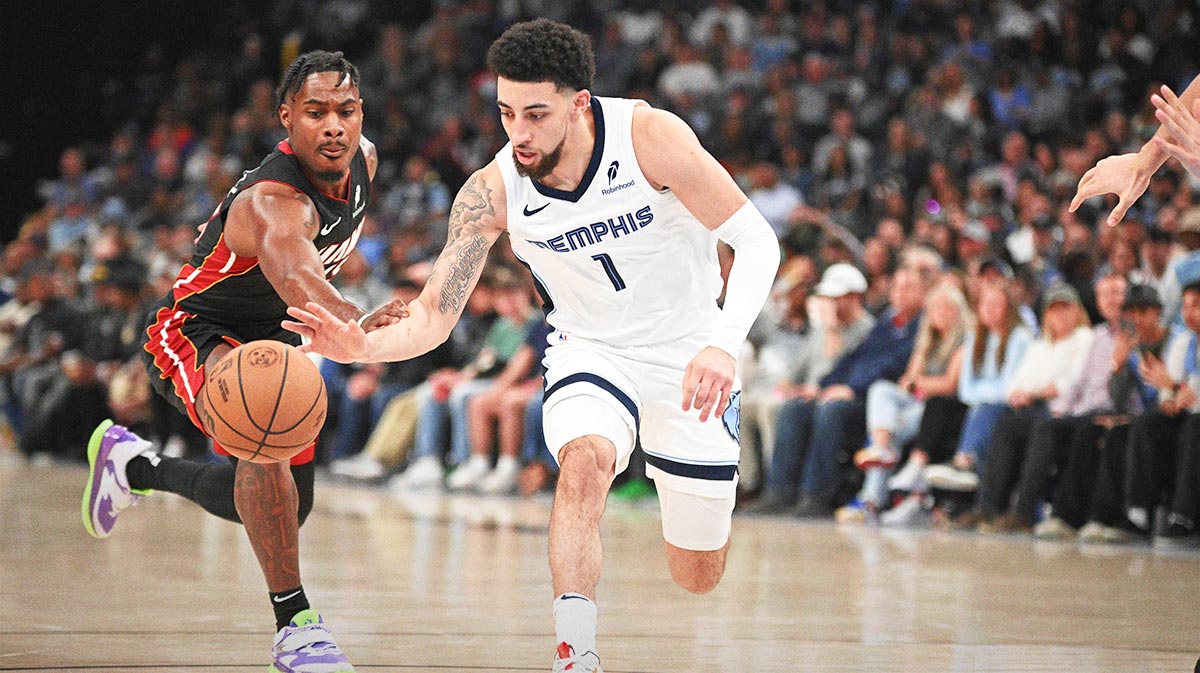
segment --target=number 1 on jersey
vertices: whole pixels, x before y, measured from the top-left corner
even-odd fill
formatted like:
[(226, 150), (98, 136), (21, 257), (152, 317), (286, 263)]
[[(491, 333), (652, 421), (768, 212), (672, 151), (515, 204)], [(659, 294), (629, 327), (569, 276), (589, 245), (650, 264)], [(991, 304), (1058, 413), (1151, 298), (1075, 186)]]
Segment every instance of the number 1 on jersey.
[(617, 271), (614, 263), (609, 255), (605, 253), (591, 255), (592, 259), (600, 262), (613, 285), (616, 291), (620, 291), (626, 288), (625, 282)]

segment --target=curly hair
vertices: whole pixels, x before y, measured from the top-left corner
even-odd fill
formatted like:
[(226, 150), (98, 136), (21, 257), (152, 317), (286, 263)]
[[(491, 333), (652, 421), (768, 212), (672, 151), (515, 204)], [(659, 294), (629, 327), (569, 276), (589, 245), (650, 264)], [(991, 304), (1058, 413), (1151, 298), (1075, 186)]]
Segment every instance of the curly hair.
[(516, 24), (508, 28), (490, 47), (487, 54), (487, 65), (496, 76), (518, 82), (552, 82), (559, 88), (578, 90), (590, 88), (594, 77), (595, 65), (590, 39), (583, 33), (567, 25), (544, 18)]
[(336, 72), (340, 74), (339, 83), (348, 76), (353, 87), (359, 87), (360, 78), (358, 69), (346, 59), (341, 51), (333, 52), (315, 50), (299, 55), (287, 68), (276, 91), (277, 105), (283, 105), (299, 91), (309, 74), (325, 72)]

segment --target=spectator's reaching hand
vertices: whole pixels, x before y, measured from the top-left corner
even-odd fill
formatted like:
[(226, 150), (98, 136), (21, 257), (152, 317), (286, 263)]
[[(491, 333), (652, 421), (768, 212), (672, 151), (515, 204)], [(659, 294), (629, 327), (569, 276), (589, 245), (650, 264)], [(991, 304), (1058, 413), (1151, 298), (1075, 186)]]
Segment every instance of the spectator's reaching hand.
[(1194, 176), (1200, 177), (1200, 100), (1195, 100), (1190, 110), (1167, 85), (1161, 87), (1161, 94), (1155, 94), (1150, 98), (1156, 109), (1155, 115), (1165, 132), (1156, 135), (1152, 140), (1159, 148), (1178, 161)]
[(1031, 393), (1023, 391), (1015, 391), (1009, 395), (1008, 402), (1009, 406), (1015, 409), (1018, 409), (1028, 407), (1034, 401), (1034, 397)]

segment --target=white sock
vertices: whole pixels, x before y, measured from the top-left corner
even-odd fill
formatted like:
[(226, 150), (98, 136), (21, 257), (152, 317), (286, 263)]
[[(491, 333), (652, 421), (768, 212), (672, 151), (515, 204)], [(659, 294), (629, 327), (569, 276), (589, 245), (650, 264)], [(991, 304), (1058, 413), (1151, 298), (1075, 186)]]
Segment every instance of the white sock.
[(555, 619), (556, 643), (564, 642), (572, 647), (576, 655), (596, 651), (595, 637), (596, 632), (597, 608), (594, 602), (577, 593), (565, 593), (555, 599), (553, 609)]
[(479, 454), (472, 454), (464, 468), (482, 473), (487, 471), (488, 465), (488, 460), (486, 456)]
[(506, 472), (515, 472), (517, 468), (517, 461), (515, 457), (502, 455), (498, 457), (495, 471), (503, 473)]

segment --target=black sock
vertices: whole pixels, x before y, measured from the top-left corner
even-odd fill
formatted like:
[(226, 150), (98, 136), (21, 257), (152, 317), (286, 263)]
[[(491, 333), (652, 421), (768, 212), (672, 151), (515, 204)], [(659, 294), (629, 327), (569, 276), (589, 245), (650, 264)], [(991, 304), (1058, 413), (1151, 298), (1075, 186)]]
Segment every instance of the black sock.
[(277, 631), (289, 625), (293, 617), (300, 612), (310, 608), (302, 586), (280, 592), (269, 593), (275, 614)]
[(235, 466), (227, 462), (204, 463), (158, 455), (151, 458), (137, 456), (129, 461), (126, 468), (126, 475), (131, 487), (139, 489), (152, 489), (174, 493), (193, 501), (214, 515), (236, 523), (241, 523), (234, 501)]

